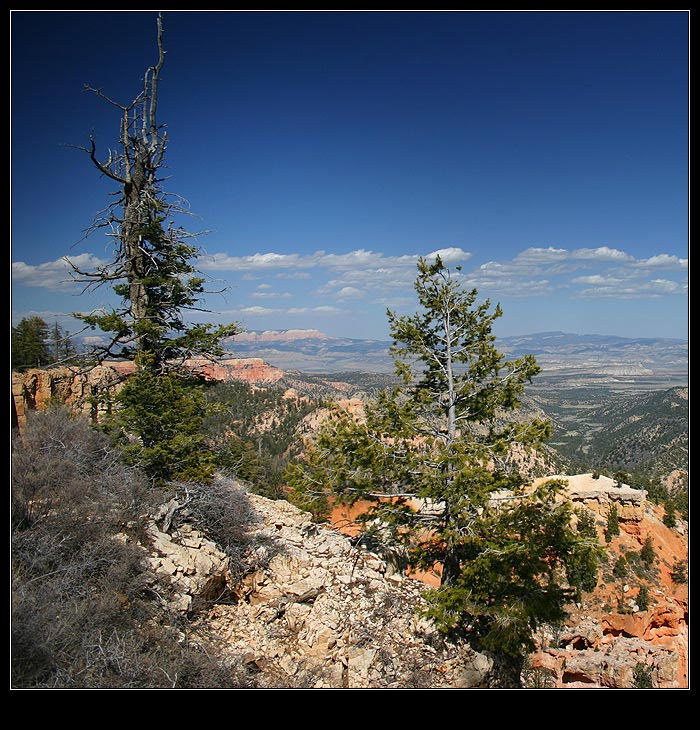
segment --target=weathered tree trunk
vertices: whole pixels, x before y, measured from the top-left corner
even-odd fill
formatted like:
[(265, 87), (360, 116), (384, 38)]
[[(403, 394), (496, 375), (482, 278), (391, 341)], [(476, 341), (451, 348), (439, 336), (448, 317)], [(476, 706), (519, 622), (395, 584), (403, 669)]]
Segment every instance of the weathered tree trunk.
[(453, 552), (449, 550), (445, 552), (445, 557), (442, 568), (441, 581), (441, 586), (450, 586), (455, 585), (457, 579), (460, 573), (460, 562)]

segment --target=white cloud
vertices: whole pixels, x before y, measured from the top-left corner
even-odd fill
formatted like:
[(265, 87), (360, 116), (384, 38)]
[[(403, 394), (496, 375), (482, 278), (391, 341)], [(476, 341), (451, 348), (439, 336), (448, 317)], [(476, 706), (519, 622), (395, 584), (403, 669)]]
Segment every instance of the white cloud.
[(314, 266), (313, 257), (296, 254), (280, 254), (272, 252), (266, 253), (257, 253), (245, 256), (233, 256), (223, 253), (202, 255), (199, 260), (199, 265), (208, 270), (217, 271), (240, 271), (265, 270), (287, 268), (301, 268)]
[[(384, 267), (414, 267), (421, 255), (411, 254), (396, 256), (388, 256), (380, 252), (375, 252), (363, 249), (356, 250), (341, 254), (330, 253), (320, 250), (310, 254), (280, 254), (272, 252), (255, 254), (246, 256), (232, 256), (223, 253), (202, 255), (198, 263), (202, 268), (213, 271), (246, 271), (257, 270), (327, 268), (340, 271)], [(456, 247), (442, 249), (426, 254), (426, 258), (433, 257), (439, 254), (446, 263), (469, 260), (471, 254)]]
[(688, 259), (679, 258), (678, 256), (666, 254), (659, 254), (646, 259), (639, 260), (634, 264), (641, 268), (651, 268), (673, 270), (684, 270), (688, 268)]
[(674, 281), (662, 279), (654, 279), (649, 284), (649, 289), (650, 289), (659, 294), (672, 294), (683, 293), (688, 288), (680, 283)]
[(606, 246), (595, 248), (583, 248), (577, 249), (571, 252), (571, 257), (575, 259), (582, 259), (587, 260), (591, 259), (604, 262), (630, 262), (634, 261), (634, 257), (620, 250), (610, 248)]
[(309, 307), (291, 308), (285, 311), (289, 314), (305, 314), (309, 313), (330, 314), (338, 314), (344, 311), (336, 307), (324, 305), (319, 306)]
[(391, 308), (396, 308), (414, 304), (414, 298), (408, 297), (397, 296), (395, 297), (382, 297), (372, 300), (371, 304), (377, 304)]
[(565, 249), (560, 249), (551, 247), (545, 248), (531, 247), (522, 252), (515, 257), (514, 262), (528, 264), (549, 264), (559, 262), (569, 258), (569, 252)]
[(342, 300), (352, 298), (359, 298), (365, 295), (364, 291), (355, 287), (349, 286), (345, 286), (338, 291), (337, 291), (335, 295), (337, 299)]
[(555, 286), (549, 279), (528, 279), (518, 276), (518, 271), (512, 271), (506, 274), (500, 275), (498, 269), (483, 272), (478, 270), (464, 278), (464, 285), (468, 287), (478, 289), (480, 294), (487, 296), (498, 295), (512, 297), (523, 297), (540, 296), (551, 294), (555, 288), (560, 288), (559, 284)]
[(290, 298), (292, 295), (288, 292), (281, 292), (259, 291), (255, 291), (252, 293), (252, 297), (257, 298), (264, 298), (268, 299), (281, 298)]
[(45, 288), (50, 290), (67, 291), (75, 289), (81, 285), (76, 283), (72, 277), (72, 270), (69, 261), (80, 270), (91, 271), (107, 266), (108, 262), (100, 259), (92, 254), (84, 253), (76, 256), (66, 257), (36, 265), (30, 265), (23, 262), (12, 262), (12, 281), (26, 285)]
[(310, 313), (327, 314), (339, 314), (346, 311), (333, 306), (324, 305), (304, 307), (274, 308), (254, 305), (236, 309), (219, 312), (219, 315), (233, 317), (244, 317), (249, 316), (253, 317), (286, 314), (306, 314)]
[(572, 279), (572, 283), (596, 286), (616, 286), (622, 283), (623, 279), (617, 277), (600, 275), (596, 274), (596, 275), (583, 276)]
[(649, 281), (629, 281), (625, 285), (621, 285), (611, 278), (606, 282), (601, 281), (598, 285), (583, 290), (578, 294), (578, 298), (604, 298), (627, 299), (657, 298), (661, 296), (683, 294), (688, 288), (681, 283), (663, 279), (657, 279)]
[(251, 306), (247, 307), (244, 307), (238, 310), (232, 310), (229, 314), (244, 315), (261, 316), (278, 313), (281, 310), (277, 309), (274, 309), (261, 306)]
[(461, 262), (465, 262), (471, 258), (472, 254), (456, 247), (451, 247), (447, 248), (439, 249), (430, 253), (424, 257), (428, 260), (435, 260), (439, 256), (444, 264), (449, 264)]
[(282, 272), (275, 274), (275, 278), (284, 279), (297, 279), (301, 280), (308, 279), (312, 276), (308, 271), (295, 271), (291, 272)]

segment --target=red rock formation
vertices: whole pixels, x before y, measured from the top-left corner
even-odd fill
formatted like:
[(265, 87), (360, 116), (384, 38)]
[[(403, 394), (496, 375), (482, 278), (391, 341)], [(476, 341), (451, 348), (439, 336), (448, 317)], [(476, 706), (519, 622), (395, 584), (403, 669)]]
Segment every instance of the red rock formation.
[[(652, 537), (656, 557), (653, 567), (654, 577), (647, 583), (650, 597), (648, 610), (641, 611), (635, 602), (640, 582), (633, 574), (623, 581), (602, 579), (594, 592), (585, 595), (582, 605), (572, 607), (567, 624), (555, 630), (543, 629), (539, 649), (531, 658), (531, 668), (543, 670), (554, 688), (621, 688), (634, 686), (634, 668), (639, 663), (649, 668), (655, 688), (686, 688), (688, 684), (688, 585), (674, 583), (671, 574), (675, 563), (688, 557), (687, 529), (680, 522), (677, 529), (669, 529), (662, 521), (663, 511), (646, 501), (646, 491), (616, 486), (611, 479), (593, 479), (590, 474), (568, 476), (559, 476), (536, 480), (536, 484), (551, 478), (566, 478), (570, 484), (563, 497), (594, 514), (602, 545), (606, 544), (603, 533), (610, 504), (618, 505), (621, 533), (606, 547), (612, 561), (616, 555), (639, 553), (647, 537)], [(354, 519), (369, 506), (359, 502), (351, 507), (338, 505), (332, 509), (330, 521), (334, 528), (346, 534), (357, 535), (358, 526)], [(424, 574), (416, 573), (411, 576), (433, 587), (439, 586), (439, 570)]]
[(275, 383), (284, 377), (284, 371), (276, 367), (270, 365), (261, 358), (234, 358), (212, 361), (203, 358), (201, 359), (188, 359), (185, 364), (194, 371), (202, 375), (207, 379), (221, 381), (242, 380), (252, 384)]
[[(88, 369), (73, 367), (58, 367), (45, 370), (33, 368), (22, 373), (12, 372), (12, 397), (18, 427), (24, 425), (27, 410), (41, 410), (52, 402), (60, 402), (96, 421), (110, 407), (110, 403), (127, 377), (135, 371), (134, 363), (129, 361), (107, 361), (101, 365)], [(284, 377), (284, 371), (270, 365), (260, 358), (234, 358), (212, 361), (203, 358), (186, 360), (186, 365), (196, 372), (211, 380), (227, 381), (240, 380), (253, 384), (265, 384), (276, 383)]]

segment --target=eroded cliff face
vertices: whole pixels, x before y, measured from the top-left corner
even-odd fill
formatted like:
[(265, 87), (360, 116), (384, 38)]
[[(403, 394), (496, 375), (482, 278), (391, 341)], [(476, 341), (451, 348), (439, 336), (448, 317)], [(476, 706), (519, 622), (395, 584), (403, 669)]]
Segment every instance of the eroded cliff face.
[(114, 396), (122, 386), (126, 375), (133, 371), (133, 367), (126, 367), (120, 363), (113, 363), (86, 369), (67, 367), (59, 367), (45, 370), (41, 369), (30, 369), (22, 373), (12, 372), (12, 398), (18, 426), (25, 424), (27, 412), (31, 410), (43, 410), (52, 403), (63, 403), (75, 412), (87, 416), (94, 422), (110, 410)]
[[(674, 582), (672, 575), (675, 564), (688, 561), (687, 524), (678, 521), (673, 529), (663, 524), (663, 510), (646, 500), (646, 491), (618, 485), (608, 477), (584, 474), (557, 477), (568, 481), (565, 497), (594, 515), (601, 543), (606, 545), (609, 558), (596, 590), (585, 595), (582, 603), (574, 607), (565, 626), (556, 631), (543, 631), (540, 639), (541, 649), (533, 658), (533, 666), (545, 669), (554, 686), (562, 688), (598, 687), (621, 688), (634, 686), (634, 668), (641, 663), (648, 671), (655, 688), (684, 688), (688, 686), (688, 584)], [(610, 569), (617, 557), (637, 558), (648, 537), (656, 554), (648, 578), (640, 579), (631, 567), (625, 576), (615, 577)], [(620, 534), (606, 544), (604, 533), (610, 509), (614, 504), (618, 511)], [(643, 584), (649, 588), (648, 609), (642, 610), (637, 603), (639, 589)]]
[[(135, 371), (134, 362), (120, 361), (106, 361), (101, 365), (87, 369), (72, 367), (59, 367), (48, 369), (30, 369), (22, 373), (12, 372), (12, 401), (17, 423), (20, 427), (24, 424), (27, 411), (45, 409), (51, 402), (61, 402), (76, 412), (88, 416), (94, 423), (110, 411), (116, 395), (127, 377)], [(201, 358), (187, 360), (184, 364), (193, 371), (211, 380), (224, 381), (239, 380), (255, 384), (265, 384), (276, 383), (284, 377), (284, 371), (270, 365), (260, 358), (232, 358), (214, 361)]]

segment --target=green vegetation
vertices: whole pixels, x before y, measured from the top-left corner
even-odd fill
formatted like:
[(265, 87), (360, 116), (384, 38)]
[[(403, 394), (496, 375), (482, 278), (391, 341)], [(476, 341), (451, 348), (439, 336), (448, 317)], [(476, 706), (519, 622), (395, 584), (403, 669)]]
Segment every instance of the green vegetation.
[(613, 569), (613, 574), (615, 578), (621, 579), (625, 578), (628, 574), (629, 566), (627, 559), (624, 555), (620, 555), (616, 558)]
[(78, 362), (78, 353), (72, 338), (69, 333), (56, 322), (51, 327), (40, 317), (33, 316), (28, 318), (23, 318), (16, 327), (12, 327), (11, 352), (11, 369), (22, 372), (30, 368), (40, 368), (52, 365), (71, 364)]
[(533, 632), (542, 623), (557, 623), (565, 617), (565, 605), (576, 597), (578, 589), (561, 580), (569, 570), (580, 587), (591, 585), (593, 579), (584, 576), (600, 546), (571, 527), (571, 506), (554, 500), (563, 483), (550, 481), (530, 496), (523, 491), (523, 479), (508, 463), (509, 450), (515, 445), (535, 448), (551, 433), (548, 423), (535, 420), (513, 421), (525, 386), (540, 370), (532, 356), (506, 363), (495, 349), (491, 327), (501, 310), (490, 311), (490, 303), (476, 304), (477, 290), (464, 291), (438, 256), (434, 263), (420, 260), (415, 287), (422, 310), (412, 317), (399, 317), (388, 311), (396, 372), (403, 382), (366, 405), (363, 422), (339, 409), (314, 440), (305, 460), (290, 467), (289, 478), (298, 499), (320, 511), (331, 499), (354, 503), (361, 499), (370, 505), (364, 516), (367, 536), (400, 554), (411, 566), (423, 569), (442, 566), (441, 588), (428, 592), (428, 614), (447, 635), (461, 635), (495, 658), (494, 683), (498, 686), (519, 686), (524, 657), (534, 647)]
[(639, 661), (635, 666), (633, 672), (634, 688), (645, 688), (643, 689), (653, 688), (652, 670), (644, 664)]
[(674, 528), (676, 525), (676, 505), (672, 499), (668, 498), (664, 504), (664, 512), (663, 521), (664, 525), (670, 528)]
[(257, 493), (273, 498), (283, 498), (284, 475), (289, 462), (300, 454), (303, 447), (298, 431), (304, 418), (320, 406), (319, 401), (311, 398), (285, 397), (285, 389), (272, 386), (266, 388), (254, 387), (244, 381), (209, 384), (206, 390), (208, 408), (203, 423), (203, 431), (213, 455), (216, 468), (223, 473), (247, 481)]
[[(158, 16), (158, 60), (144, 74), (144, 87), (129, 104), (115, 106), (121, 111), (117, 146), (103, 163), (96, 157), (96, 141), (91, 135), (90, 146), (83, 148), (97, 171), (119, 185), (106, 212), (93, 225), (93, 229), (107, 228), (116, 245), (113, 262), (94, 271), (83, 271), (72, 264), (75, 278), (91, 290), (108, 283), (123, 302), (119, 308), (85, 315), (73, 315), (92, 329), (97, 328), (108, 335), (106, 343), (96, 346), (93, 355), (100, 361), (108, 357), (118, 357), (135, 361), (140, 372), (160, 373), (179, 370), (183, 359), (199, 355), (210, 356), (222, 353), (221, 339), (234, 335), (239, 329), (235, 324), (214, 328), (210, 325), (186, 324), (183, 313), (188, 310), (200, 310), (199, 302), (204, 291), (205, 279), (198, 275), (192, 263), (199, 251), (189, 242), (194, 236), (178, 224), (177, 216), (190, 212), (182, 208), (181, 199), (164, 191), (163, 187), (166, 144), (165, 126), (157, 121), (157, 110), (160, 76), (165, 60), (162, 17)], [(90, 89), (100, 98), (111, 102), (100, 89)]]
[(654, 563), (656, 556), (652, 537), (648, 535), (645, 540), (642, 548), (640, 552), (640, 558), (647, 567), (651, 567)]
[(117, 399), (119, 404), (112, 417), (105, 421), (104, 427), (121, 448), (126, 463), (140, 467), (156, 483), (178, 480), (187, 481), (210, 481), (214, 470), (214, 458), (207, 446), (202, 427), (207, 405), (202, 383), (198, 379), (168, 374), (158, 374), (145, 370), (127, 380)]
[[(552, 441), (557, 457), (569, 473), (595, 472), (622, 477), (621, 481), (633, 487), (647, 489), (650, 499), (661, 505), (669, 495), (667, 488), (661, 485), (667, 476), (677, 470), (688, 471), (689, 424), (688, 387), (677, 387), (641, 393), (591, 387), (578, 390), (563, 386), (552, 386), (540, 386), (538, 402), (559, 426), (555, 430)], [(687, 481), (682, 489), (687, 490)]]
[(646, 585), (641, 585), (638, 592), (636, 600), (637, 605), (641, 611), (647, 611), (649, 607), (650, 596), (648, 589)]
[(607, 519), (607, 525), (605, 531), (604, 531), (606, 542), (610, 543), (614, 537), (619, 536), (620, 532), (618, 512), (617, 505), (613, 504), (610, 508)]
[(673, 582), (681, 584), (688, 582), (688, 578), (687, 563), (681, 560), (679, 560), (674, 563), (672, 570), (671, 577)]
[(580, 601), (583, 593), (593, 591), (598, 584), (599, 566), (601, 555), (597, 549), (598, 540), (594, 517), (588, 510), (582, 509), (575, 512), (578, 519), (577, 530), (581, 541), (588, 541), (589, 545), (596, 549), (573, 551), (567, 561), (567, 575), (570, 586), (576, 590), (576, 600)]
[(11, 354), (11, 364), (13, 370), (22, 371), (31, 368), (39, 368), (48, 364), (51, 359), (48, 337), (49, 328), (46, 322), (38, 317), (34, 316), (27, 318), (23, 318), (16, 327), (12, 327)]
[[(113, 262), (95, 272), (73, 271), (88, 288), (110, 284), (122, 303), (112, 311), (74, 315), (107, 337), (90, 355), (96, 362), (112, 356), (132, 360), (138, 368), (122, 387), (106, 420), (96, 429), (58, 407), (30, 415), (22, 435), (12, 435), (12, 684), (19, 688), (254, 687), (245, 670), (220, 665), (203, 651), (188, 620), (170, 616), (161, 600), (170, 589), (145, 568), (138, 547), (148, 509), (185, 490), (191, 518), (228, 552), (234, 572), (245, 573), (246, 528), (251, 518), (244, 492), (211, 480), (216, 471), (243, 480), (262, 495), (281, 498), (288, 478), (294, 501), (323, 518), (333, 500), (367, 503), (363, 536), (417, 569), (441, 568), (442, 586), (428, 592), (427, 614), (447, 637), (459, 636), (494, 658), (494, 686), (518, 686), (538, 626), (562, 622), (568, 604), (596, 587), (601, 553), (592, 516), (556, 499), (565, 484), (552, 479), (531, 495), (509, 457), (511, 448), (540, 449), (552, 433), (548, 421), (518, 417), (527, 384), (541, 371), (531, 355), (507, 363), (495, 348), (492, 327), (502, 310), (477, 302), (477, 290), (465, 291), (442, 261), (420, 261), (415, 287), (422, 310), (409, 318), (389, 312), (396, 376), (344, 375), (343, 380), (372, 394), (362, 421), (337, 408), (303, 455), (299, 428), (332, 387), (324, 376), (303, 376), (315, 397), (286, 397), (282, 388), (254, 388), (244, 383), (208, 383), (189, 372), (184, 361), (192, 356), (217, 357), (238, 327), (187, 324), (184, 312), (197, 309), (206, 283), (192, 266), (198, 252), (176, 219), (182, 211), (161, 186), (166, 140), (156, 118), (157, 90), (165, 57), (158, 18), (158, 62), (146, 71), (143, 91), (121, 109), (119, 146), (105, 163), (97, 160), (95, 139), (84, 149), (99, 172), (120, 185), (104, 219), (93, 228), (107, 226), (117, 245)], [(642, 484), (666, 505), (667, 514), (688, 515), (687, 487), (670, 495), (648, 464), (657, 454), (642, 438), (632, 454), (623, 453), (637, 427), (631, 422), (615, 428), (613, 447), (593, 438), (591, 459), (600, 473), (614, 469), (617, 482)], [(72, 360), (77, 355), (68, 332), (33, 316), (12, 329), (12, 368), (18, 370)], [(638, 555), (619, 556), (613, 568), (614, 577), (648, 574), (657, 557), (649, 538)], [(678, 459), (687, 444), (678, 418), (661, 419), (662, 443), (671, 445), (669, 459)], [(607, 542), (620, 533), (616, 506), (612, 506), (605, 534)], [(686, 565), (674, 565), (674, 581), (687, 582)], [(543, 687), (549, 678), (535, 671), (529, 681)], [(646, 608), (649, 596), (642, 585), (636, 601)], [(681, 395), (674, 402), (683, 416)], [(647, 681), (640, 669), (635, 681)]]
[[(89, 355), (97, 363), (111, 356), (135, 361), (137, 371), (116, 397), (115, 416), (106, 424), (130, 463), (140, 465), (155, 482), (173, 479), (209, 480), (214, 464), (200, 430), (204, 414), (203, 381), (198, 383), (183, 361), (196, 355), (211, 358), (224, 353), (220, 342), (240, 329), (235, 324), (217, 327), (206, 324), (187, 324), (184, 312), (201, 309), (199, 302), (205, 291), (205, 279), (198, 275), (192, 263), (198, 251), (190, 242), (191, 236), (177, 221), (178, 215), (186, 212), (180, 206), (180, 199), (163, 191), (166, 139), (164, 127), (156, 118), (160, 76), (164, 63), (162, 16), (157, 17), (158, 60), (144, 74), (144, 87), (128, 105), (115, 105), (120, 111), (118, 143), (105, 162), (98, 161), (94, 137), (84, 149), (97, 171), (119, 185), (105, 214), (93, 224), (93, 230), (106, 227), (116, 244), (113, 262), (90, 273), (73, 265), (74, 277), (90, 290), (108, 283), (121, 300), (120, 307), (88, 314), (75, 314), (88, 328), (101, 330), (107, 336)], [(98, 97), (114, 104), (100, 89), (92, 89)]]

